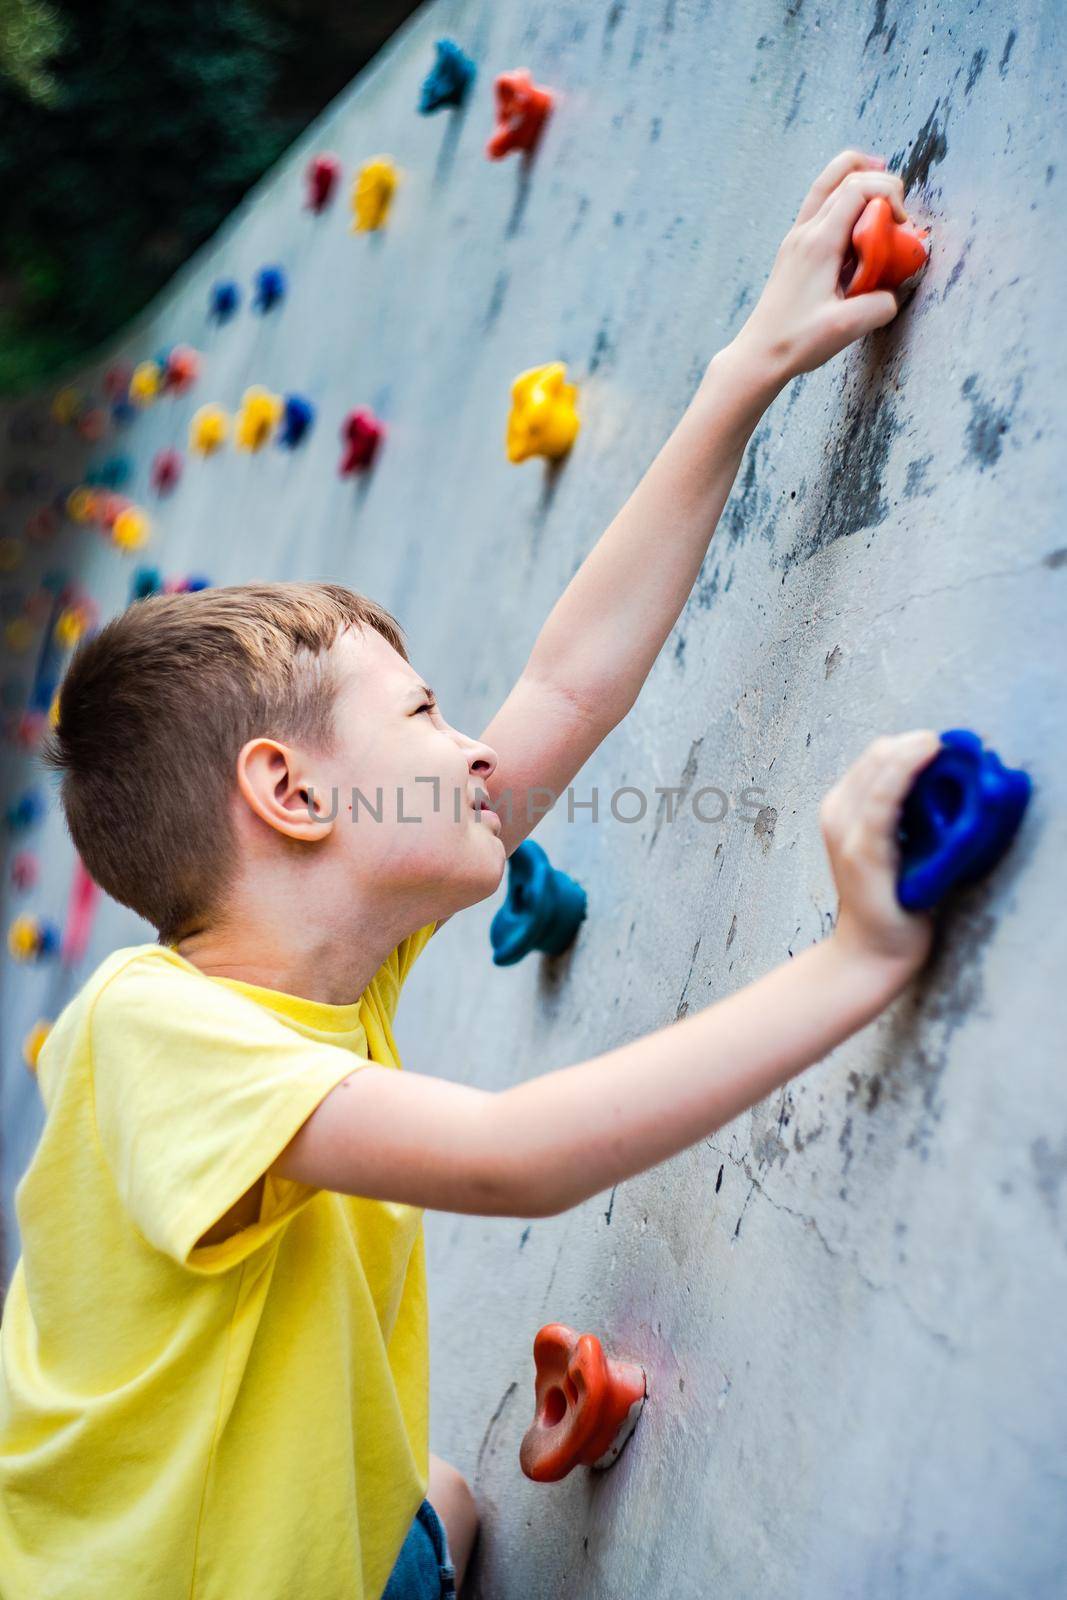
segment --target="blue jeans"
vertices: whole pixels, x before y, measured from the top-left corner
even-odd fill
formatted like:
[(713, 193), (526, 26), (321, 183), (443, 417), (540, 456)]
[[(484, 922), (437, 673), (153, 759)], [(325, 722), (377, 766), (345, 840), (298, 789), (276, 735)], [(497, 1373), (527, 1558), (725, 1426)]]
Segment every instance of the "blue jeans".
[(423, 1500), (406, 1538), (381, 1600), (456, 1600), (455, 1575), (449, 1554), (445, 1529), (429, 1500)]

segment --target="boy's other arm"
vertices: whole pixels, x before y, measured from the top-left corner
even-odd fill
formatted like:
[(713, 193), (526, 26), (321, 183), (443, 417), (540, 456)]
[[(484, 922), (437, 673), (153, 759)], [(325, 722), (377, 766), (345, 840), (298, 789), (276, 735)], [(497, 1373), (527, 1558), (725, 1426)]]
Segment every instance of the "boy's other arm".
[(630, 710), (657, 656), (690, 595), (751, 435), (762, 413), (790, 378), (824, 363), (852, 341), (893, 318), (898, 302), (888, 290), (844, 300), (838, 282), (854, 225), (871, 197), (885, 195), (902, 221), (904, 216), (902, 180), (881, 170), (880, 159), (846, 150), (816, 180), (782, 244), (761, 299), (739, 335), (713, 359), (688, 410), (633, 493), (582, 564), (548, 617), (515, 686), (482, 735), (498, 754), (498, 766), (485, 789), (502, 817), (502, 835), (509, 855), (549, 807), (535, 789), (560, 795), (600, 743)]
[(819, 945), (716, 1005), (601, 1056), (495, 1093), (373, 1065), (361, 1068), (325, 1097), (273, 1165), (279, 1176), (325, 1189), (455, 1212), (531, 1217), (557, 1213), (671, 1156), (721, 1128), (873, 1019), (898, 993), (927, 955), (931, 934), (930, 919), (901, 911), (895, 895), (897, 817), (909, 785), (939, 747), (936, 735), (925, 731), (876, 741), (825, 799), (820, 816), (840, 898), (836, 931)]

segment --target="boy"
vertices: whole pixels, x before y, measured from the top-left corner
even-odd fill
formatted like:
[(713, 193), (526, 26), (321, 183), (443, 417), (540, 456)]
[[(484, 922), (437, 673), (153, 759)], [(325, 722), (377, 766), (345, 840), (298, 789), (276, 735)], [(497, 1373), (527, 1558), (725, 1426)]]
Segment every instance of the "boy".
[(50, 759), (63, 771), (63, 801), (72, 837), (94, 878), (156, 926), (160, 942), (113, 953), (59, 1019), (38, 1063), (48, 1120), (17, 1199), (24, 1246), (4, 1313), (0, 1391), (0, 1588), (5, 1600), (372, 1600), (448, 1596), (462, 1580), (477, 1526), (472, 1495), (457, 1472), (428, 1455), (426, 1317), (421, 1208), (528, 1217), (557, 1213), (711, 1134), (874, 1018), (926, 958), (930, 923), (900, 911), (894, 894), (896, 816), (911, 781), (938, 748), (929, 731), (875, 742), (824, 801), (820, 816), (841, 902), (835, 930), (823, 943), (716, 1006), (598, 1058), (495, 1094), (400, 1070), (391, 1025), (401, 984), (436, 926), (497, 890), (508, 855), (530, 829), (529, 790), (562, 790), (632, 703), (689, 594), (754, 424), (780, 387), (896, 314), (892, 293), (842, 300), (837, 283), (854, 223), (875, 194), (904, 218), (902, 184), (876, 159), (846, 151), (814, 183), (746, 328), (713, 362), (675, 433), (551, 612), (519, 681), (479, 742), (452, 729), (407, 659), (395, 621), (373, 603), (331, 584), (260, 585), (155, 598), (133, 606), (78, 650), (64, 682)]

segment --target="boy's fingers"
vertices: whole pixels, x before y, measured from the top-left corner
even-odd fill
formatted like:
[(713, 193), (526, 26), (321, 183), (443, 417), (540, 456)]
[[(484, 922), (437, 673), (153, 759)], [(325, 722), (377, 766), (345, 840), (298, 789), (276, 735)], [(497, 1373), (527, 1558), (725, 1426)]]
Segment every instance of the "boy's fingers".
[(841, 320), (841, 327), (850, 342), (886, 325), (893, 320), (899, 308), (899, 303), (895, 294), (889, 290), (877, 290), (860, 294), (851, 299), (843, 301), (838, 314)]
[(882, 196), (889, 200), (896, 218), (900, 222), (908, 220), (903, 201), (903, 185), (898, 175), (880, 171), (851, 172), (821, 207), (812, 224), (832, 254), (842, 257), (850, 244), (852, 231), (870, 200)]
[(868, 155), (849, 148), (835, 156), (813, 183), (797, 215), (797, 223), (805, 222), (813, 218), (827, 199), (850, 172), (867, 169), (876, 170), (884, 167), (884, 158)]
[(931, 730), (918, 730), (887, 742), (892, 747), (871, 767), (867, 789), (862, 800), (862, 820), (865, 827), (889, 855), (895, 855), (895, 837), (901, 809), (919, 772), (929, 764), (940, 748), (939, 736)]

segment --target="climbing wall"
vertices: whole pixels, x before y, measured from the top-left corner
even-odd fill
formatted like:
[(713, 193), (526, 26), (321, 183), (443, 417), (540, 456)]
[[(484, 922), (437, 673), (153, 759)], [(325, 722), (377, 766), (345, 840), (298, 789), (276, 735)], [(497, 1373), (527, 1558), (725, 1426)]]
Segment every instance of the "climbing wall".
[[(1054, 0), (986, 4), (522, 0), (439, 0), (415, 17), (120, 343), (71, 379), (87, 407), (108, 365), (186, 342), (202, 354), (194, 388), (162, 397), (94, 446), (49, 418), (52, 392), (7, 412), (6, 532), (20, 540), (27, 516), (118, 449), (134, 467), (126, 493), (152, 517), (151, 543), (131, 555), (67, 518), (5, 578), (7, 621), (53, 572), (82, 585), (105, 617), (124, 604), (139, 562), (175, 579), (334, 578), (374, 595), (398, 615), (451, 721), (477, 735), (514, 682), (548, 610), (680, 415), (709, 357), (741, 326), (812, 175), (846, 143), (889, 154), (933, 234), (932, 266), (893, 327), (784, 393), (759, 427), (692, 597), (634, 710), (537, 830), (553, 859), (587, 887), (590, 915), (569, 955), (498, 971), (489, 960), (489, 904), (454, 920), (420, 962), (398, 1022), (408, 1066), (494, 1089), (593, 1055), (715, 1001), (823, 936), (835, 903), (816, 827), (820, 795), (873, 734), (921, 725), (973, 727), (1034, 776), (1037, 793), (1016, 849), (991, 883), (957, 902), (929, 971), (880, 1023), (765, 1103), (675, 1160), (563, 1216), (530, 1222), (430, 1216), (434, 1445), (471, 1477), (486, 1518), (474, 1589), (487, 1600), (919, 1597), (924, 1600), (1051, 1600), (1067, 1592), (1064, 1489), (1067, 1472), (1067, 1076), (1063, 1071), (1065, 704), (1062, 255), (1067, 243), (1062, 124), (1067, 28)], [(532, 1415), (532, 1336), (551, 1319), (592, 1331), (646, 1368), (651, 1399), (617, 1467), (540, 1487), (520, 1476), (517, 1446)], [(41, 1122), (21, 1043), (112, 947), (148, 936), (123, 910), (104, 904), (81, 963), (3, 964), (3, 1194), (9, 1273), (17, 1246), (11, 1196)], [(251, 384), (312, 400), (318, 417), (300, 448), (192, 459), (167, 500), (148, 486), (155, 452), (184, 445), (193, 412), (214, 401), (232, 413)], [(558, 358), (580, 386), (581, 434), (561, 469), (509, 464), (502, 445), (512, 376)], [(534, 159), (486, 162), (493, 76), (523, 65), (560, 97)], [(5, 927), (18, 911), (62, 920), (74, 865), (55, 810), (26, 835), (42, 866), (36, 889), (3, 889)], [(439, 35), (460, 41), (480, 74), (465, 107), (421, 119), (414, 107)], [(346, 193), (358, 165), (387, 151), (404, 172), (385, 230), (353, 235)], [(367, 406), (389, 430), (371, 473), (339, 477), (342, 421)], [(342, 158), (342, 193), (320, 217), (303, 210), (304, 166), (322, 148)], [(280, 265), (286, 297), (262, 316), (248, 306), (256, 272)], [(244, 303), (226, 324), (209, 320), (211, 286), (236, 280)], [(30, 756), (6, 746), (4, 804), (32, 782)], [(4, 658), (4, 679), (28, 683), (34, 652)]]

